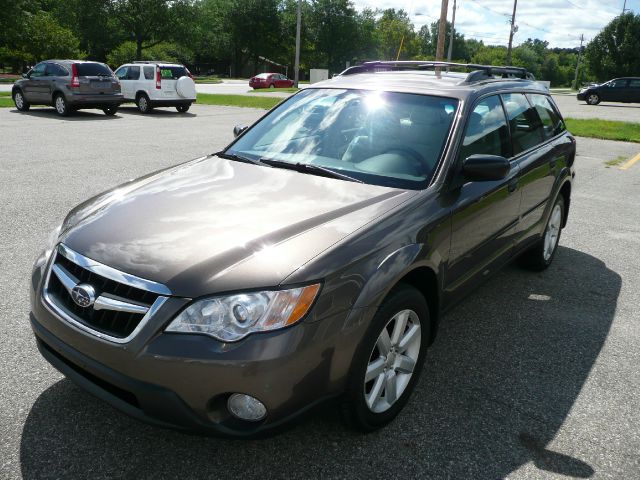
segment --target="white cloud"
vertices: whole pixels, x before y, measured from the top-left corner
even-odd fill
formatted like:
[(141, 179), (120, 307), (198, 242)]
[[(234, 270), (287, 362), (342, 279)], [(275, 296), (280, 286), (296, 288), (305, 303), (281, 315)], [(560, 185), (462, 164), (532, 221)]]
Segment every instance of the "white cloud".
[[(537, 38), (548, 41), (551, 47), (577, 47), (580, 42), (580, 34), (584, 34), (586, 42), (593, 38), (608, 22), (621, 13), (624, 0), (519, 0), (516, 17), (517, 32), (514, 38), (515, 46), (529, 38)], [(506, 45), (509, 37), (509, 21), (513, 7), (513, 0), (457, 0), (456, 29), (467, 37), (482, 40), (487, 44), (495, 44)], [(417, 31), (422, 26), (438, 20), (440, 13), (440, 0), (396, 0), (353, 0), (356, 8), (360, 10), (366, 7), (383, 9), (388, 8), (403, 9), (409, 13)], [(640, 12), (640, 0), (627, 0), (627, 8)], [(451, 19), (453, 0), (449, 0), (449, 22)]]

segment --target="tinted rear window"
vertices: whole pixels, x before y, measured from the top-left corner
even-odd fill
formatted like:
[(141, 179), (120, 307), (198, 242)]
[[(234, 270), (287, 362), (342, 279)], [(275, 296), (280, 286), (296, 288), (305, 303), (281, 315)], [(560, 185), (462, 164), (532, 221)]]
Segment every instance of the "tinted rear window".
[(188, 75), (185, 67), (179, 66), (160, 66), (161, 77), (164, 79), (178, 79), (183, 76), (187, 76)]
[(106, 65), (98, 63), (78, 63), (77, 68), (78, 76), (100, 76), (102, 75), (111, 76), (112, 74), (111, 70)]

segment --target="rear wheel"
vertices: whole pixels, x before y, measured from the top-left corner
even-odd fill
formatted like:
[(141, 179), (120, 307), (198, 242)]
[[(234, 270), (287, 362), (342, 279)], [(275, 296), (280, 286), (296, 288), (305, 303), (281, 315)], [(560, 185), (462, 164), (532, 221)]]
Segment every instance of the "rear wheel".
[(188, 111), (190, 107), (190, 105), (188, 104), (186, 105), (182, 105), (176, 106), (176, 110), (180, 113), (184, 113)]
[(400, 285), (391, 292), (381, 305), (375, 315), (353, 362), (343, 408), (345, 419), (349, 424), (362, 431), (372, 431), (382, 427), (392, 421), (402, 409), (407, 402), (420, 374), (429, 341), (430, 327), (429, 310), (424, 296), (414, 287), (407, 285)]
[(54, 96), (53, 101), (57, 114), (61, 116), (65, 116), (69, 115), (70, 111), (71, 111), (68, 104), (66, 99), (63, 94), (59, 93)]
[(28, 111), (30, 107), (30, 105), (26, 100), (23, 94), (20, 90), (18, 90), (14, 92), (13, 97), (14, 103), (16, 107), (19, 111)]
[(144, 114), (151, 112), (152, 108), (149, 99), (147, 95), (143, 93), (137, 96), (136, 103), (139, 111)]
[(590, 105), (595, 105), (599, 104), (601, 100), (599, 95), (596, 93), (589, 93), (586, 99), (586, 103)]
[(102, 109), (105, 114), (109, 116), (111, 116), (115, 115), (118, 109), (118, 107), (116, 106), (107, 106), (109, 107), (105, 107)]
[(561, 234), (565, 208), (565, 204), (563, 196), (559, 195), (553, 207), (550, 215), (542, 238), (529, 250), (520, 257), (520, 261), (523, 266), (532, 270), (539, 271), (543, 270), (549, 267), (555, 256)]

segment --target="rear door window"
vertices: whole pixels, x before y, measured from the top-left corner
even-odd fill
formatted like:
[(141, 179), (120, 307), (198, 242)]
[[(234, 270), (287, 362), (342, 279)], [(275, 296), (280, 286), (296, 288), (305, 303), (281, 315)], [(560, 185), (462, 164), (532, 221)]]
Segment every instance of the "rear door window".
[(636, 88), (636, 89), (640, 88), (640, 79), (632, 79), (630, 80), (629, 81), (629, 88)]
[(49, 76), (67, 76), (68, 74), (66, 70), (62, 67), (56, 64), (50, 63), (51, 64), (47, 64), (46, 71), (46, 75)]
[(493, 155), (506, 157), (510, 157), (509, 133), (505, 116), (500, 99), (497, 95), (495, 95), (484, 99), (479, 102), (474, 109), (469, 118), (464, 138), (459, 157), (463, 160), (474, 154)]
[(152, 80), (154, 79), (155, 67), (151, 66), (145, 66), (144, 68), (143, 66), (144, 78), (147, 80)]
[(524, 94), (504, 94), (503, 99), (509, 123), (513, 148), (513, 154), (517, 155), (522, 152), (534, 147), (542, 142), (544, 137), (544, 128), (539, 116), (535, 108), (531, 106)]
[(132, 80), (138, 80), (140, 76), (140, 67), (138, 66), (131, 66), (129, 67), (128, 68), (127, 75), (127, 79)]
[(565, 131), (565, 127), (561, 118), (553, 107), (549, 99), (546, 95), (538, 94), (532, 94), (528, 96), (539, 116), (543, 125), (543, 129), (544, 137), (547, 139), (551, 138)]
[(76, 64), (77, 71), (79, 76), (111, 76), (112, 73), (108, 66), (100, 63), (86, 62), (88, 63), (80, 63)]

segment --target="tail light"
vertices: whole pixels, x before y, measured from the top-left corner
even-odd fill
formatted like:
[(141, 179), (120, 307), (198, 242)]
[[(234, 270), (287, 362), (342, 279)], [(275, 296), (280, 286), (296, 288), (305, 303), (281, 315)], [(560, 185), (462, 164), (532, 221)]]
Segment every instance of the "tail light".
[(157, 65), (156, 67), (156, 89), (161, 89), (161, 74), (160, 69)]
[(80, 84), (78, 74), (77, 64), (72, 64), (72, 74), (71, 85), (70, 83), (71, 88), (79, 88)]

